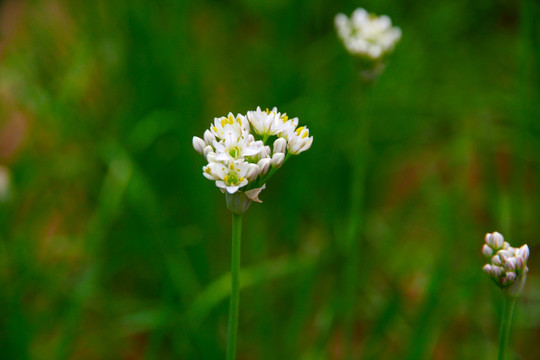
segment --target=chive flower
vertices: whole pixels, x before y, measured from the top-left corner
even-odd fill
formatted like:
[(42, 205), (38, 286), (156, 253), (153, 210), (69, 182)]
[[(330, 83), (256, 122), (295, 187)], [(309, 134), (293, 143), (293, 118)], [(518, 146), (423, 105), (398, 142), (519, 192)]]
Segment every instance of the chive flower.
[(250, 111), (245, 115), (239, 114), (235, 116), (231, 113), (226, 116), (215, 118), (209, 129), (205, 131), (203, 138), (193, 137), (193, 146), (196, 151), (204, 156), (209, 163), (203, 167), (203, 176), (212, 181), (226, 196), (227, 207), (232, 213), (231, 281), (231, 289), (229, 305), (229, 317), (226, 356), (226, 360), (235, 360), (238, 329), (240, 278), (240, 259), (242, 216), (247, 210), (252, 201), (262, 202), (257, 198), (270, 178), (285, 162), (292, 155), (297, 155), (309, 149), (313, 141), (313, 137), (309, 135), (309, 129), (304, 126), (298, 127), (298, 118), (289, 119), (286, 113), (280, 113), (277, 108), (262, 110), (259, 106), (255, 111)]
[(488, 259), (488, 263), (484, 265), (483, 269), (500, 288), (510, 297), (517, 297), (521, 292), (525, 283), (528, 271), (527, 263), (530, 253), (529, 247), (525, 244), (519, 248), (512, 247), (508, 242), (504, 241), (504, 236), (497, 232), (485, 234), (485, 243), (482, 248), (483, 255)]
[(352, 14), (350, 18), (343, 14), (336, 15), (335, 20), (335, 24), (338, 35), (349, 52), (354, 55), (362, 57), (366, 57), (372, 60), (377, 60), (392, 52), (396, 44), (401, 39), (401, 28), (392, 25), (391, 19), (385, 15), (379, 16), (369, 13), (364, 8), (357, 8)]
[[(246, 115), (229, 113), (227, 116), (217, 117), (204, 134), (203, 138), (193, 137), (193, 146), (196, 151), (204, 156), (208, 163), (203, 168), (203, 176), (212, 181), (226, 194), (229, 210), (236, 212), (244, 212), (252, 201), (260, 202), (258, 195), (265, 188), (265, 184), (278, 168), (292, 155), (297, 155), (307, 150), (311, 147), (313, 140), (308, 128), (304, 126), (298, 127), (298, 118), (289, 118), (286, 113), (280, 113), (277, 108), (262, 110), (259, 106), (255, 111), (248, 111)], [(232, 207), (234, 201), (242, 206)]]

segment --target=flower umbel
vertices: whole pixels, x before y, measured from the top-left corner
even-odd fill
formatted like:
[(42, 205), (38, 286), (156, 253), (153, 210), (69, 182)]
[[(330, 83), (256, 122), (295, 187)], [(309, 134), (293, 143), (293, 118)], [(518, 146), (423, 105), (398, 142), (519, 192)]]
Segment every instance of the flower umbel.
[(343, 14), (336, 15), (335, 20), (335, 25), (339, 36), (346, 48), (351, 54), (367, 58), (373, 60), (378, 60), (392, 52), (396, 43), (401, 39), (401, 29), (392, 25), (391, 19), (387, 15), (378, 16), (368, 13), (364, 8), (359, 8), (355, 10), (350, 18)]
[[(306, 126), (298, 127), (298, 118), (289, 119), (287, 114), (279, 112), (275, 107), (271, 110), (262, 110), (258, 106), (255, 111), (249, 111), (246, 116), (239, 114), (235, 116), (231, 113), (226, 116), (215, 118), (209, 129), (205, 131), (203, 138), (193, 137), (193, 146), (196, 151), (204, 156), (209, 163), (203, 167), (203, 175), (208, 179), (216, 182), (216, 186), (230, 195), (243, 191), (247, 196), (240, 196), (239, 199), (248, 199), (248, 205), (251, 200), (259, 201), (257, 196), (275, 171), (283, 165), (290, 155), (296, 155), (310, 148), (313, 140)], [(241, 208), (235, 209), (230, 208), (236, 201), (227, 201), (229, 209), (236, 213), (244, 213), (247, 209), (245, 200)]]
[(524, 245), (519, 248), (512, 247), (508, 242), (504, 241), (504, 237), (498, 232), (486, 234), (482, 252), (489, 262), (482, 268), (506, 294), (511, 297), (517, 297), (521, 292), (525, 283), (528, 271), (527, 262), (530, 253), (528, 245)]

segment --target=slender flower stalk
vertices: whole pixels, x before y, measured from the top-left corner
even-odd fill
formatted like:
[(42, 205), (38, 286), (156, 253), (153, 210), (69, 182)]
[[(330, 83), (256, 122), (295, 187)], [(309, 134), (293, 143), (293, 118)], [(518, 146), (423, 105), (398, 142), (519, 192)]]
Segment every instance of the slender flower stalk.
[(506, 360), (507, 356), (507, 351), (510, 334), (511, 325), (513, 317), (513, 314), (517, 298), (505, 296), (502, 319), (501, 324), (498, 355), (498, 360)]
[(349, 192), (350, 200), (345, 250), (347, 255), (345, 269), (345, 290), (344, 303), (346, 352), (349, 357), (353, 356), (352, 346), (353, 342), (354, 318), (353, 308), (357, 300), (358, 276), (360, 264), (361, 241), (360, 237), (365, 221), (365, 199), (367, 168), (369, 161), (369, 132), (371, 117), (371, 104), (374, 85), (384, 69), (386, 61), (401, 37), (401, 29), (393, 26), (389, 17), (384, 15), (380, 17), (369, 13), (365, 9), (358, 8), (353, 13), (350, 18), (343, 14), (335, 15), (335, 25), (338, 36), (343, 43), (347, 51), (357, 60), (362, 82), (363, 98), (360, 102), (356, 101), (359, 105), (357, 127), (352, 131), (355, 135), (354, 148), (349, 150), (352, 173)]
[(266, 183), (274, 174), (291, 156), (300, 154), (311, 147), (313, 140), (308, 128), (304, 126), (298, 127), (298, 118), (289, 119), (286, 113), (279, 113), (277, 108), (262, 110), (259, 106), (255, 111), (250, 111), (245, 115), (230, 113), (226, 116), (215, 118), (209, 129), (204, 132), (203, 138), (193, 137), (193, 148), (209, 162), (203, 168), (203, 176), (213, 181), (225, 196), (227, 208), (232, 214), (231, 286), (226, 360), (234, 360), (236, 356), (239, 310), (241, 235), (242, 216), (248, 209), (252, 201), (261, 202), (259, 195), (266, 187)]
[(345, 284), (344, 299), (346, 352), (352, 355), (352, 345), (354, 341), (354, 325), (355, 317), (353, 313), (354, 305), (357, 301), (358, 279), (359, 269), (361, 262), (360, 256), (362, 240), (363, 228), (365, 221), (365, 201), (367, 170), (369, 159), (369, 133), (371, 117), (371, 112), (372, 84), (368, 83), (364, 85), (364, 96), (358, 112), (359, 116), (357, 128), (355, 133), (357, 133), (355, 147), (351, 153), (350, 164), (352, 168), (352, 174), (349, 191), (350, 199), (345, 249), (347, 255), (345, 266)]
[(503, 292), (505, 299), (502, 318), (499, 343), (498, 360), (507, 360), (508, 345), (513, 314), (517, 298), (521, 293), (525, 284), (528, 272), (527, 262), (530, 254), (528, 246), (524, 245), (519, 248), (513, 248), (508, 242), (504, 241), (504, 237), (498, 232), (485, 234), (485, 243), (482, 248), (482, 253), (490, 261), (483, 268), (484, 272), (489, 275), (494, 282)]
[(233, 213), (232, 232), (231, 270), (231, 294), (229, 308), (229, 317), (226, 359), (228, 360), (232, 360), (236, 358), (236, 347), (238, 327), (239, 297), (240, 271), (241, 238), (242, 215)]

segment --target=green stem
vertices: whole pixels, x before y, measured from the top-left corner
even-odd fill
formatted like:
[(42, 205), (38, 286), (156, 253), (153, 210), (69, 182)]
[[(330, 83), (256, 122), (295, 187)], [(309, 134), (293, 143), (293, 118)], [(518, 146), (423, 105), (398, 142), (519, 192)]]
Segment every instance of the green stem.
[(232, 225), (232, 241), (231, 264), (231, 290), (229, 310), (228, 336), (227, 341), (227, 360), (234, 360), (236, 357), (236, 349), (238, 326), (239, 298), (240, 252), (241, 254), (241, 237), (242, 215), (233, 214)]
[(498, 355), (498, 360), (506, 360), (507, 351), (510, 334), (510, 331), (513, 314), (516, 301), (517, 297), (511, 297), (505, 296), (505, 300), (504, 304), (502, 321), (501, 325), (500, 334), (499, 350)]
[(346, 238), (346, 254), (347, 258), (345, 268), (345, 291), (344, 295), (345, 325), (345, 332), (346, 352), (349, 359), (353, 357), (354, 324), (355, 320), (354, 305), (358, 300), (357, 296), (361, 259), (361, 235), (363, 227), (365, 214), (365, 193), (369, 146), (369, 132), (371, 113), (370, 109), (372, 100), (373, 84), (369, 83), (364, 86), (363, 101), (360, 102), (360, 106), (357, 132), (350, 162), (352, 169), (351, 179), (349, 192), (350, 200)]

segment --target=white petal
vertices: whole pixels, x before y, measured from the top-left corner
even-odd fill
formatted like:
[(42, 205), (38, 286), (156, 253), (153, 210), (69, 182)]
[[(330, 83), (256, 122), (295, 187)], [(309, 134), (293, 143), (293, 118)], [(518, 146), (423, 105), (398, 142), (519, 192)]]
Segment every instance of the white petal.
[(193, 146), (195, 150), (196, 151), (200, 154), (203, 154), (204, 149), (206, 146), (206, 144), (204, 140), (196, 136), (194, 136), (192, 140)]

